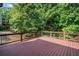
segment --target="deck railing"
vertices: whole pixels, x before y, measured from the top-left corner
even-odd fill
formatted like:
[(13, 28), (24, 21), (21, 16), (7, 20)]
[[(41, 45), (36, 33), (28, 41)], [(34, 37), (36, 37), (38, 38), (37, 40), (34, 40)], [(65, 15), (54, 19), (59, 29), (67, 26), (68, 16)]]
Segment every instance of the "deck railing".
[[(0, 43), (2, 46), (3, 44), (10, 43), (10, 42), (7, 42), (8, 41), (8, 39), (10, 39), (10, 38), (8, 38), (8, 36), (13, 36), (13, 37), (11, 37), (11, 38), (14, 38), (14, 40), (12, 41), (11, 42), (14, 42), (14, 41), (22, 41), (23, 39), (22, 39), (22, 36), (24, 33), (5, 33), (5, 34), (0, 34)], [(19, 40), (16, 40), (13, 35), (19, 35), (20, 38)], [(2, 41), (5, 40), (5, 42)], [(7, 40), (7, 41), (6, 41)]]
[[(55, 37), (52, 35), (57, 34), (64, 36), (63, 37), (62, 39), (67, 40), (66, 35), (78, 36), (79, 36), (79, 33), (72, 33), (62, 32), (58, 32), (46, 31), (42, 31), (42, 36), (44, 32), (45, 33), (48, 33), (50, 37)], [(45, 34), (44, 33), (44, 35), (45, 35)], [(60, 39), (60, 36), (59, 37)], [(73, 39), (74, 39), (74, 38), (73, 37)]]
[(18, 41), (22, 41), (21, 42), (26, 39), (28, 40), (29, 39), (34, 38), (42, 35), (41, 34), (41, 33), (32, 32), (28, 33), (30, 32), (24, 33), (7, 33), (3, 32), (5, 33), (0, 33), (0, 45), (1, 45), (14, 42)]
[[(4, 34), (0, 34), (0, 44), (2, 45), (7, 43), (19, 41), (23, 41), (25, 39), (23, 37), (25, 36), (23, 35), (28, 33), (6, 33)], [(39, 36), (47, 35), (46, 34), (46, 32), (49, 36), (50, 37), (55, 37), (54, 34), (59, 34), (59, 37), (61, 40), (60, 35), (63, 37), (61, 38), (65, 40), (67, 39), (66, 36), (67, 35), (71, 33), (62, 32), (58, 32), (46, 31), (41, 31)], [(74, 33), (70, 35), (79, 36), (79, 33)], [(33, 36), (37, 35), (38, 34), (34, 34)], [(16, 38), (13, 37), (17, 36), (16, 37)], [(34, 33), (33, 31), (32, 33)]]

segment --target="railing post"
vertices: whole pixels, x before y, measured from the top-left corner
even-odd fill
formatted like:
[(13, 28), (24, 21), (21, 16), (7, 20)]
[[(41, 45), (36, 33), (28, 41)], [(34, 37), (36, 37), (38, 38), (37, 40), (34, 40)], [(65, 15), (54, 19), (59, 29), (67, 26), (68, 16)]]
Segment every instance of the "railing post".
[(1, 37), (1, 46), (2, 44), (2, 35)]
[(64, 40), (66, 40), (65, 31), (63, 35), (64, 36)]
[(21, 34), (21, 42), (22, 40), (22, 32)]

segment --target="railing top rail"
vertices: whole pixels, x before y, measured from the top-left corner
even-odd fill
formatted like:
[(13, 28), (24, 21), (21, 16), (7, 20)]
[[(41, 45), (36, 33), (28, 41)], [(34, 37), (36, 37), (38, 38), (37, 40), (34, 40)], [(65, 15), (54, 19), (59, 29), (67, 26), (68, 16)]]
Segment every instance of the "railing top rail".
[(23, 34), (21, 33), (6, 33), (4, 34), (0, 34), (0, 36), (5, 36), (12, 35)]
[(49, 33), (60, 34), (67, 34), (65, 35), (70, 34), (75, 35), (79, 35), (79, 31), (78, 33), (71, 33), (63, 32), (59, 32), (47, 31), (43, 31), (41, 32)]
[[(12, 33), (0, 33), (0, 36), (4, 36), (13, 35), (25, 34), (30, 32), (21, 33), (18, 33), (14, 32), (16, 33), (10, 32)], [(36, 32), (32, 32), (30, 33), (34, 33)]]
[[(13, 35), (25, 34), (26, 33), (0, 33), (0, 36), (4, 36)], [(66, 35), (71, 33), (61, 32), (57, 32), (47, 31), (43, 31), (41, 32), (49, 33), (60, 34), (65, 34)], [(79, 35), (79, 33), (72, 33), (72, 35)], [(27, 33), (29, 33), (28, 31)], [(34, 33), (33, 31), (32, 33)]]
[(59, 32), (47, 31), (43, 31), (41, 32), (46, 32), (51, 33), (49, 32), (54, 33), (62, 33), (64, 32)]

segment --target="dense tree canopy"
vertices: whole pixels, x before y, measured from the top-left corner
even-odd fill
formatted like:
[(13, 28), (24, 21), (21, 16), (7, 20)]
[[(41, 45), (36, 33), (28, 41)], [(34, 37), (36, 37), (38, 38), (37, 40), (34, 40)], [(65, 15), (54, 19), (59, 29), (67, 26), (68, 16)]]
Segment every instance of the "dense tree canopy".
[(58, 31), (73, 32), (71, 33), (75, 32), (79, 32), (79, 4), (44, 4), (38, 3), (40, 4), (13, 4), (13, 7), (11, 9), (9, 23), (10, 21), (11, 28), (13, 31), (20, 32), (27, 32), (36, 31), (36, 32), (44, 30)]

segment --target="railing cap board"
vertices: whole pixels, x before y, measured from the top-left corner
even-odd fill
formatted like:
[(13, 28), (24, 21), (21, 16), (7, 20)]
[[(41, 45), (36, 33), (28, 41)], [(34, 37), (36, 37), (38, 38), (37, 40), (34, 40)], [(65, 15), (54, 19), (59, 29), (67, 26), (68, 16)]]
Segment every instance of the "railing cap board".
[[(22, 34), (26, 34), (24, 33), (1, 33), (0, 36), (4, 36), (11, 35), (16, 35), (19, 34), (17, 35)], [(43, 32), (50, 33), (61, 34), (65, 34), (66, 35), (71, 33), (62, 32), (58, 32), (46, 31), (41, 31)], [(71, 35), (79, 35), (79, 33), (74, 33)], [(32, 31), (32, 33), (33, 33), (33, 32)]]
[(13, 35), (22, 34), (20, 33), (8, 33), (6, 34), (0, 34), (0, 36), (4, 36)]
[(63, 32), (59, 32), (47, 31), (41, 31), (43, 32), (47, 33), (45, 32), (50, 33), (61, 34), (66, 34), (64, 35), (70, 34), (75, 35), (79, 35), (79, 33), (71, 33)]
[[(0, 36), (4, 36), (13, 35), (17, 35), (26, 34), (26, 33), (0, 33)], [(36, 33), (34, 32), (33, 32), (31, 33)], [(30, 32), (26, 32), (28, 33)]]

